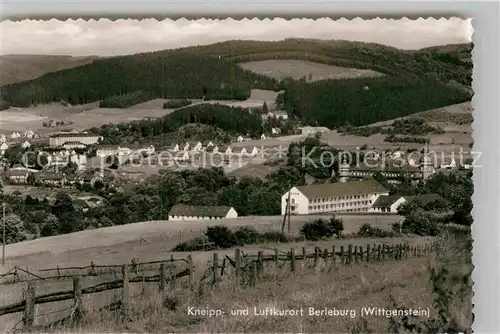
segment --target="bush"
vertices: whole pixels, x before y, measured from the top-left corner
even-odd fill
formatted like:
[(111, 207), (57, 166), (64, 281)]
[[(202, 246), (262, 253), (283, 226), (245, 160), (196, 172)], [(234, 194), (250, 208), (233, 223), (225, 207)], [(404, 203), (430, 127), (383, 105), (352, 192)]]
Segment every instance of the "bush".
[(423, 214), (418, 212), (414, 212), (407, 216), (403, 223), (402, 227), (404, 232), (416, 234), (422, 236), (436, 236), (440, 233), (441, 229), (438, 219), (431, 216), (427, 214)]
[(241, 246), (248, 244), (253, 244), (258, 242), (259, 238), (259, 234), (255, 229), (248, 227), (240, 227), (235, 233), (234, 231), (234, 236), (236, 243), (236, 245)]
[(179, 108), (193, 104), (191, 100), (183, 99), (172, 99), (174, 100), (169, 100), (164, 103), (163, 106), (164, 109), (174, 109)]
[(178, 244), (172, 251), (188, 252), (193, 251), (197, 251), (202, 250), (204, 249), (204, 245), (205, 245), (210, 241), (205, 237), (198, 237), (188, 241)]
[(221, 225), (216, 225), (218, 226), (208, 227), (205, 233), (205, 235), (209, 241), (214, 243), (217, 248), (230, 248), (236, 246), (237, 240), (235, 236), (231, 230), (227, 226)]
[(325, 238), (329, 238), (336, 234), (340, 239), (341, 233), (344, 229), (342, 220), (336, 219), (334, 215), (329, 221), (320, 218), (313, 221), (307, 223), (303, 225), (300, 231), (302, 235), (307, 239), (305, 240), (316, 241)]
[(395, 233), (391, 231), (387, 231), (377, 227), (373, 227), (369, 224), (363, 224), (359, 229), (357, 235), (357, 236), (362, 237), (367, 237), (365, 238), (374, 237), (379, 238), (394, 237)]

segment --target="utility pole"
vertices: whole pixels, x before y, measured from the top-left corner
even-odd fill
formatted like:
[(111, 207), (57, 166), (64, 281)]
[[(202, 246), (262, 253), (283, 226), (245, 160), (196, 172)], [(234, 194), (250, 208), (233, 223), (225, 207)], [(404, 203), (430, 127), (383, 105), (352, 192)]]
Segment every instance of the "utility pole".
[(6, 228), (5, 207), (5, 203), (4, 201), (2, 206), (3, 208), (3, 218), (2, 239), (2, 266), (6, 265), (5, 264), (5, 253), (6, 235)]
[(162, 99), (166, 98), (165, 97), (164, 76), (164, 68), (166, 55), (162, 57)]

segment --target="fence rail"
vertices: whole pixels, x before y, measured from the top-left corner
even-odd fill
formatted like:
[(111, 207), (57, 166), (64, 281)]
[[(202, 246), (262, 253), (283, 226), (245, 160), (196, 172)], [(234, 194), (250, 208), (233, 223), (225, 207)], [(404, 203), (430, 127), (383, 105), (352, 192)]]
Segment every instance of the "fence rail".
[[(199, 284), (204, 284), (208, 279), (210, 285), (216, 286), (228, 270), (232, 267), (236, 284), (241, 284), (255, 285), (257, 280), (264, 272), (264, 263), (273, 261), (275, 269), (274, 275), (288, 263), (291, 272), (295, 272), (297, 268), (296, 261), (303, 261), (302, 267), (306, 267), (308, 258), (314, 260), (313, 266), (317, 267), (321, 261), (330, 263), (332, 268), (338, 265), (351, 265), (362, 262), (382, 263), (389, 260), (403, 260), (413, 257), (425, 256), (434, 251), (433, 245), (411, 247), (407, 244), (396, 245), (366, 245), (366, 247), (349, 245), (345, 247), (341, 245), (338, 250), (334, 245), (329, 249), (314, 248), (314, 252), (309, 254), (304, 246), (300, 255), (296, 253), (296, 249), (292, 248), (286, 252), (274, 248), (274, 254), (266, 255), (261, 250), (256, 254), (244, 254), (240, 249), (236, 249), (234, 259), (227, 255), (222, 258), (222, 265), (218, 253), (214, 253), (207, 270), (202, 274)], [(159, 264), (158, 273), (154, 275), (129, 277), (129, 273), (134, 272), (129, 264), (118, 266), (93, 265), (84, 267), (48, 268), (40, 271), (65, 270), (89, 270), (89, 268), (107, 267), (120, 268), (122, 277), (111, 281), (101, 283), (88, 287), (82, 288), (82, 275), (73, 275), (73, 289), (39, 295), (35, 291), (35, 284), (38, 280), (30, 280), (22, 301), (4, 306), (0, 306), (0, 316), (14, 313), (23, 312), (23, 330), (28, 331), (34, 329), (35, 305), (74, 299), (74, 305), (70, 318), (81, 316), (83, 312), (82, 299), (83, 295), (99, 293), (110, 290), (122, 289), (122, 300), (107, 305), (102, 309), (117, 310), (121, 309), (123, 316), (129, 316), (129, 305), (130, 301), (129, 284), (136, 282), (159, 282), (159, 292), (163, 294), (167, 283), (188, 276), (188, 286), (193, 289), (194, 285), (193, 275), (194, 271), (192, 256), (188, 255), (187, 259), (174, 259), (141, 263), (142, 264)], [(167, 276), (167, 265), (176, 262), (183, 262), (187, 264), (187, 268), (176, 273), (172, 267)], [(59, 323), (65, 319), (56, 321)]]

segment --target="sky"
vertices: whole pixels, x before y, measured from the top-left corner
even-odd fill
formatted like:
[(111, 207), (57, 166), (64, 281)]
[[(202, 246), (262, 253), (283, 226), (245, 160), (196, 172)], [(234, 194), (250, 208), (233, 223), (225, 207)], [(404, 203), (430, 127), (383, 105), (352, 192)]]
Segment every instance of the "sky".
[(35, 54), (85, 56), (91, 55), (104, 56), (112, 56), (207, 44), (236, 39), (273, 41), (288, 38), (338, 39), (378, 43), (404, 49), (418, 49), (423, 47), (446, 44), (471, 42), (473, 30), (471, 19), (428, 19), (408, 20), (379, 19), (367, 20), (358, 19), (350, 20), (342, 19), (337, 21), (326, 19), (299, 19), (287, 20), (283, 19), (221, 20), (204, 19), (196, 20), (168, 20), (158, 21), (153, 19), (137, 20), (121, 20), (113, 21), (106, 19), (84, 21), (83, 19), (62, 21), (54, 19), (46, 21), (37, 20), (7, 21), (0, 22), (0, 54)]

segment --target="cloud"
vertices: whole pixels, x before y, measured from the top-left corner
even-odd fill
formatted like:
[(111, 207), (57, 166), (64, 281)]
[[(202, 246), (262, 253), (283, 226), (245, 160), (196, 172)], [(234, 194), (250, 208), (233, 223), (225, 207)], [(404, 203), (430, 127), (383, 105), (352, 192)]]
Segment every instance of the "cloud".
[(182, 19), (175, 21), (167, 19), (162, 21), (152, 19), (138, 20), (121, 20), (113, 21), (106, 19), (84, 21), (84, 19), (61, 21), (53, 19), (47, 21), (25, 20), (16, 22), (4, 21), (0, 24), (0, 54), (61, 54), (78, 56), (93, 55), (105, 56), (120, 55), (206, 44), (236, 39), (247, 40), (280, 40), (293, 37), (299, 38), (340, 39), (379, 43), (404, 49), (415, 49), (435, 45), (470, 42), (473, 30), (470, 19), (428, 19), (408, 20), (379, 19), (367, 20), (359, 19), (349, 20), (343, 19), (335, 21), (328, 18), (318, 19), (298, 19), (288, 20), (276, 18), (272, 19), (214, 20), (210, 19), (190, 20)]

